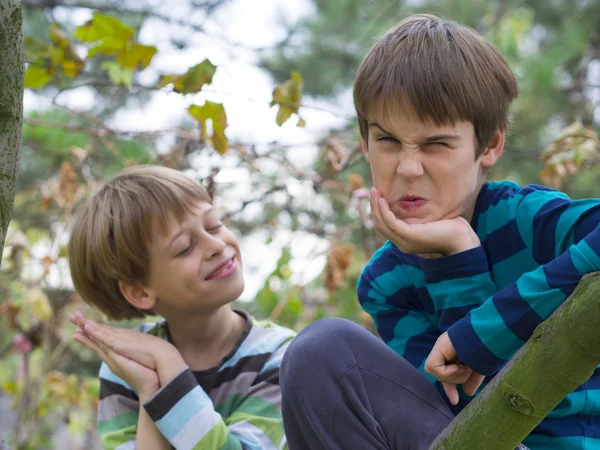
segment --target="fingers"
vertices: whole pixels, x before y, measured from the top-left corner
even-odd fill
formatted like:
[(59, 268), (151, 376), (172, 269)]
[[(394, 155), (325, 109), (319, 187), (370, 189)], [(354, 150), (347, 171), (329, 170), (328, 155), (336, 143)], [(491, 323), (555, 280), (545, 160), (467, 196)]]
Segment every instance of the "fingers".
[(466, 394), (473, 397), (483, 382), (485, 378), (485, 376), (477, 373), (473, 371), (470, 376), (463, 384), (463, 390)]
[(459, 401), (459, 397), (458, 393), (457, 386), (458, 385), (454, 384), (443, 382), (442, 384), (445, 392), (448, 398), (452, 405), (457, 405)]
[(108, 364), (109, 364), (110, 358), (107, 352), (100, 346), (89, 337), (81, 330), (77, 330), (73, 337), (74, 340), (82, 344), (88, 348), (96, 353), (101, 360)]
[(382, 197), (374, 187), (371, 191), (370, 199), (371, 213), (376, 227), (382, 234), (385, 230), (382, 229), (383, 221), (381, 217), (379, 205), (377, 200)]

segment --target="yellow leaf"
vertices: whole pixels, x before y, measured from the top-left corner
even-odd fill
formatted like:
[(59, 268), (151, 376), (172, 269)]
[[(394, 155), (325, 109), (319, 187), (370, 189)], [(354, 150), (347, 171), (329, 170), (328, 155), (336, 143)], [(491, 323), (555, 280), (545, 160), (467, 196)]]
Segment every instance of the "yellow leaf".
[(149, 46), (138, 44), (134, 44), (130, 45), (127, 45), (125, 49), (118, 54), (117, 61), (124, 67), (132, 69), (145, 69), (150, 63), (157, 51), (157, 48), (153, 46)]
[(85, 63), (78, 53), (75, 47), (64, 31), (59, 28), (56, 24), (53, 24), (50, 31), (50, 37), (55, 46), (53, 50), (51, 58), (54, 66), (61, 66), (65, 75), (73, 78), (79, 75), (84, 69)]
[(134, 34), (135, 30), (114, 17), (98, 13), (94, 13), (92, 20), (77, 28), (74, 33), (74, 37), (86, 43), (99, 43), (88, 52), (88, 57), (92, 57), (97, 53), (101, 53), (109, 55), (114, 54), (124, 49)]
[(210, 84), (216, 71), (216, 67), (207, 58), (204, 61), (192, 67), (183, 75), (176, 75), (172, 74), (163, 76), (156, 87), (161, 88), (170, 84), (174, 84), (174, 91), (183, 94), (196, 93), (200, 91), (205, 84)]
[[(291, 72), (291, 78), (283, 83), (276, 86), (273, 92), (273, 98), (269, 106), (279, 105), (279, 110), (276, 117), (276, 123), (280, 126), (288, 120), (294, 113), (298, 114), (303, 94), (303, 82), (300, 74), (296, 72)], [(304, 126), (304, 122), (301, 118), (298, 122), (298, 126)]]
[[(212, 142), (212, 145), (219, 154), (224, 154), (228, 149), (228, 142), (225, 134), (225, 130), (227, 126), (227, 120), (225, 111), (222, 104), (206, 101), (203, 106), (195, 105), (191, 105), (188, 109), (189, 114), (199, 122), (202, 136), (207, 140)], [(209, 119), (212, 125), (213, 136), (208, 136), (206, 124)]]
[(52, 309), (49, 302), (48, 298), (42, 289), (38, 287), (35, 287), (28, 290), (26, 294), (27, 299), (31, 308), (31, 312), (34, 318), (41, 322), (42, 322), (48, 319), (52, 316)]
[(32, 64), (26, 69), (24, 80), (24, 84), (25, 88), (38, 89), (44, 86), (49, 82), (52, 77), (52, 73), (50, 73), (48, 69), (38, 65)]

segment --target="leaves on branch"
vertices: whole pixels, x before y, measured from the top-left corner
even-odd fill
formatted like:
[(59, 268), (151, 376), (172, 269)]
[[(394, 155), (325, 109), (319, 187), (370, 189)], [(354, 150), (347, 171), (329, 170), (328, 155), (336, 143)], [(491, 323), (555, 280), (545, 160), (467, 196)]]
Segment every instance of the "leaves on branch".
[(324, 284), (328, 291), (332, 294), (338, 289), (344, 286), (345, 283), (347, 270), (351, 264), (354, 251), (353, 246), (348, 244), (344, 245), (333, 245), (327, 258), (327, 263), (325, 269), (325, 279)]
[[(205, 140), (211, 142), (216, 151), (220, 154), (224, 154), (228, 149), (228, 141), (225, 132), (227, 125), (227, 119), (225, 110), (222, 104), (206, 101), (203, 106), (195, 105), (191, 105), (188, 109), (189, 114), (199, 122), (202, 136)], [(210, 120), (212, 125), (212, 137), (207, 130), (207, 121)]]
[(88, 53), (88, 58), (92, 57), (97, 53), (101, 53), (107, 55), (113, 55), (124, 50), (135, 32), (135, 30), (114, 17), (95, 12), (92, 19), (76, 29), (74, 33), (74, 37), (85, 43), (96, 44), (96, 46), (91, 48)]
[[(292, 114), (299, 114), (299, 110), (303, 94), (303, 83), (301, 75), (296, 72), (291, 72), (291, 78), (283, 83), (276, 86), (273, 92), (273, 98), (270, 104), (271, 107), (276, 105), (280, 106), (276, 117), (276, 123), (280, 126), (284, 124), (290, 118)], [(304, 127), (306, 124), (305, 120), (298, 116), (298, 121), (297, 126)]]
[(567, 178), (576, 175), (582, 166), (586, 163), (596, 162), (600, 161), (600, 140), (598, 136), (592, 128), (584, 126), (580, 121), (576, 121), (564, 129), (556, 139), (549, 144), (540, 157), (544, 162), (545, 166), (540, 173), (540, 177), (543, 182), (555, 188), (560, 189)]
[(74, 45), (69, 39), (65, 32), (57, 25), (53, 24), (50, 31), (50, 37), (51, 43), (48, 44), (38, 39), (27, 37), (25, 39), (25, 52), (28, 58), (31, 62), (25, 73), (25, 88), (38, 89), (46, 85), (52, 78), (58, 69), (61, 69), (64, 74), (71, 78), (77, 77), (84, 69), (85, 63), (78, 54)]
[(163, 75), (156, 87), (161, 88), (170, 84), (174, 84), (174, 91), (178, 93), (187, 94), (199, 92), (205, 84), (210, 84), (216, 71), (216, 66), (211, 63), (207, 58), (205, 60), (189, 69), (185, 74), (179, 75), (169, 74), (171, 75)]

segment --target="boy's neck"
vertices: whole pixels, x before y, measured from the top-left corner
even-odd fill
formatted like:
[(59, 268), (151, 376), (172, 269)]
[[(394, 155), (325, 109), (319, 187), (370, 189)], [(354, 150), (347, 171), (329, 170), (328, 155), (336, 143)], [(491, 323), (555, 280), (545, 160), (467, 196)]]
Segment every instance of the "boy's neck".
[(189, 367), (193, 370), (206, 370), (219, 364), (223, 358), (230, 353), (246, 328), (246, 322), (244, 318), (232, 310), (230, 305), (226, 305), (208, 314), (199, 314), (195, 317), (188, 314), (179, 318), (171, 318), (167, 320), (171, 342), (177, 348)]

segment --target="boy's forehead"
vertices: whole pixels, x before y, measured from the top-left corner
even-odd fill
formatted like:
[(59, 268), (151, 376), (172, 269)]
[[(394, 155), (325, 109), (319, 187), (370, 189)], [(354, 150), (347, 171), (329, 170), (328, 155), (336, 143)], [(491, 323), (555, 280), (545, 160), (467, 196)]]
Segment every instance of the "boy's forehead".
[(442, 123), (437, 123), (433, 118), (423, 115), (419, 115), (412, 106), (409, 101), (399, 98), (397, 102), (385, 102), (380, 97), (373, 100), (367, 109), (365, 118), (369, 128), (378, 128), (384, 130), (391, 130), (399, 128), (404, 128), (412, 130), (420, 130), (427, 133), (455, 133), (459, 134), (468, 133), (473, 131), (473, 124), (460, 118), (448, 117), (446, 121)]
[(175, 234), (189, 221), (197, 217), (202, 216), (214, 211), (214, 207), (208, 202), (204, 201), (200, 201), (191, 205), (184, 210), (180, 211), (166, 211), (159, 216), (154, 216), (150, 225), (152, 230), (151, 237), (159, 239), (152, 239), (157, 241), (171, 238)]

